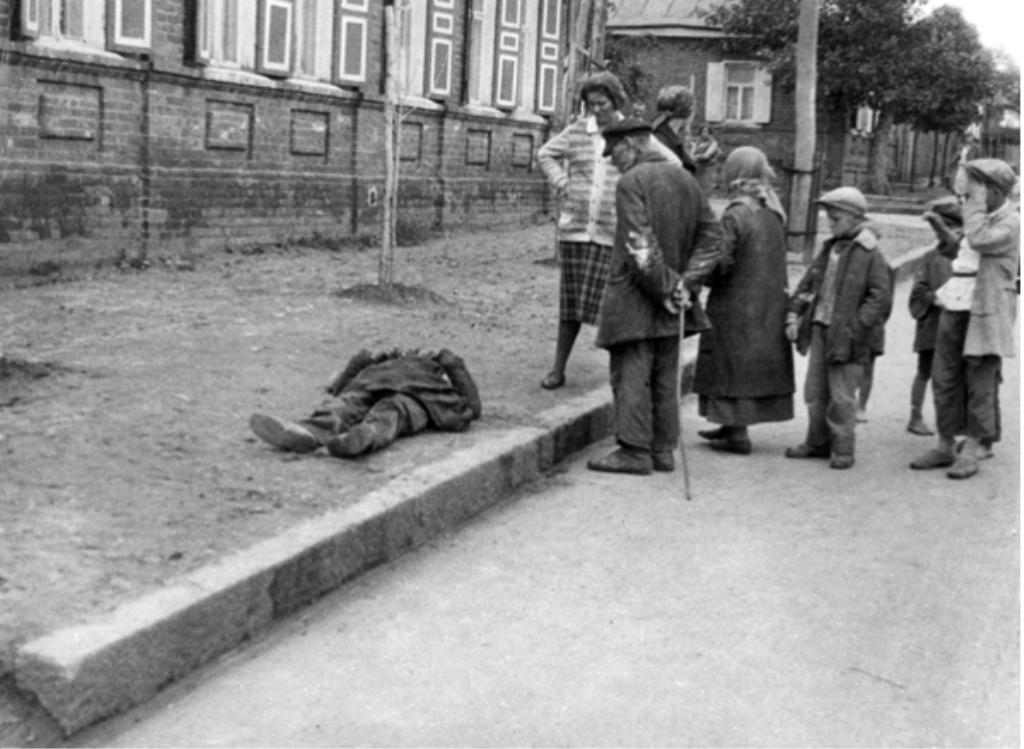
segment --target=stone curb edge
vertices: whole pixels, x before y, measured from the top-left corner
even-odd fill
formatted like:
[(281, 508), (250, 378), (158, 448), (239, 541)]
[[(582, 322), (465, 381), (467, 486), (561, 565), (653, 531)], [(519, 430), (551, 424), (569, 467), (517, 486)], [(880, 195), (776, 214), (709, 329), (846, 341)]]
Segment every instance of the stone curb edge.
[[(49, 634), (18, 647), (14, 670), (15, 689), (0, 689), (0, 701), (18, 702), (16, 711), (26, 718), (18, 724), (0, 721), (0, 746), (46, 746), (113, 715), (146, 702), (166, 686), (264, 631), (280, 618), (293, 613), (369, 569), (397, 557), (495, 505), (524, 483), (538, 478), (564, 458), (611, 434), (612, 402), (605, 387), (539, 414), (541, 426), (511, 430), (390, 482), (351, 507), (309, 520), (257, 545), (201, 569), (163, 589), (123, 605), (102, 620)], [(912, 276), (931, 246), (913, 250), (893, 264), (896, 283)], [(684, 348), (684, 382), (692, 381), (695, 360)]]
[(418, 546), (438, 534), (455, 527), (507, 497), (516, 488), (543, 475), (563, 459), (610, 434), (612, 409), (610, 392), (604, 387), (539, 414), (539, 427), (523, 427), (493, 435), (434, 464), (417, 469), (364, 496), (356, 505), (308, 520), (254, 546), (198, 570), (157, 591), (123, 605), (102, 619), (51, 633), (22, 645), (16, 652), (13, 674), (17, 689), (0, 690), (0, 703), (17, 699), (22, 726), (0, 721), (0, 746), (50, 745), (108, 717), (148, 701), (165, 687), (355, 577)]

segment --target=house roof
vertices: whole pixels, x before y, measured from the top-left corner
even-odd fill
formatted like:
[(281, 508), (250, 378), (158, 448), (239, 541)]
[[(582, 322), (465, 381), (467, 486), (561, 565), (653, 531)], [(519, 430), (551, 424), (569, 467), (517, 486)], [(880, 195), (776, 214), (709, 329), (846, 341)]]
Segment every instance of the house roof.
[(698, 14), (698, 10), (709, 11), (724, 0), (616, 0), (614, 12), (610, 16), (607, 23), (608, 32), (627, 34), (649, 33), (659, 36), (690, 36), (695, 37), (720, 36), (722, 32), (717, 28), (708, 24), (703, 16)]

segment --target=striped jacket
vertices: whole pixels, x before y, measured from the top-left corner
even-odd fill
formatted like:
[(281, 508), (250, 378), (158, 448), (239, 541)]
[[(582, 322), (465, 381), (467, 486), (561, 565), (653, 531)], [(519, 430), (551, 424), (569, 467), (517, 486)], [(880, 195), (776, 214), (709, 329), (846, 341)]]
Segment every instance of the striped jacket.
[(615, 190), (620, 174), (608, 158), (601, 157), (605, 143), (592, 116), (576, 121), (542, 146), (538, 153), (538, 163), (551, 185), (566, 192), (558, 222), (560, 241), (589, 242), (611, 247), (614, 243), (615, 225)]

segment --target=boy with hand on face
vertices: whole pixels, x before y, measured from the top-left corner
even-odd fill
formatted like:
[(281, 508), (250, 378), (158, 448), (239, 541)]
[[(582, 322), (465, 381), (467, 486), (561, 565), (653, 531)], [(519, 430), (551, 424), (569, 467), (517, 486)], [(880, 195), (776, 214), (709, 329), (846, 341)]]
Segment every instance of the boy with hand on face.
[[(828, 193), (817, 201), (826, 211), (832, 233), (792, 294), (788, 305), (786, 335), (802, 352), (810, 352), (804, 391), (809, 420), (806, 441), (786, 450), (785, 457), (797, 459), (817, 458), (830, 459), (831, 468), (848, 469), (854, 465), (857, 394), (865, 364), (871, 356), (871, 333), (874, 326), (888, 317), (892, 300), (891, 271), (879, 248), (877, 236), (866, 226), (867, 203), (862, 193), (854, 187), (842, 187)], [(800, 325), (801, 315), (810, 324)]]
[[(953, 277), (937, 292), (937, 303), (943, 308), (939, 320), (932, 377), (939, 445), (914, 460), (910, 467), (920, 470), (948, 467), (947, 476), (958, 480), (977, 474), (979, 459), (990, 457), (992, 444), (999, 440), (1001, 429), (998, 398), (1002, 358), (1015, 356), (1016, 280), (1019, 264), (1020, 216), (1009, 197), (1018, 179), (1010, 166), (999, 159), (978, 159), (961, 163), (954, 180), (954, 190), (962, 201), (964, 240), (952, 265)], [(957, 435), (967, 435), (958, 454), (954, 443)]]

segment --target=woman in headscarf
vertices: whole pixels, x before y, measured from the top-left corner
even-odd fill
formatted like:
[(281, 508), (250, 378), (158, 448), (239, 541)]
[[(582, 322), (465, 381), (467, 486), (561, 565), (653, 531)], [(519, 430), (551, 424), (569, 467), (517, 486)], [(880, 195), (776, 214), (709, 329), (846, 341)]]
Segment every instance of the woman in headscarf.
[(541, 147), (538, 153), (539, 165), (562, 201), (558, 223), (559, 241), (558, 259), (561, 273), (559, 323), (554, 366), (540, 384), (544, 389), (555, 389), (564, 385), (566, 364), (583, 322), (595, 326), (608, 275), (615, 232), (615, 188), (620, 175), (609, 159), (603, 157), (604, 141), (600, 131), (623, 117), (621, 110), (626, 102), (625, 89), (612, 73), (600, 72), (587, 78), (581, 85), (579, 97), (587, 113)]
[(784, 210), (770, 183), (775, 176), (762, 151), (752, 147), (741, 147), (731, 152), (723, 168), (730, 199), (722, 217), (723, 256), (708, 283), (710, 290), (706, 309), (713, 328), (701, 336), (694, 386), (699, 396), (699, 413), (720, 427), (699, 432), (715, 450), (748, 455), (753, 447), (747, 429), (749, 425), (793, 419), (794, 370), (792, 348), (785, 334), (787, 297), (787, 251)]

